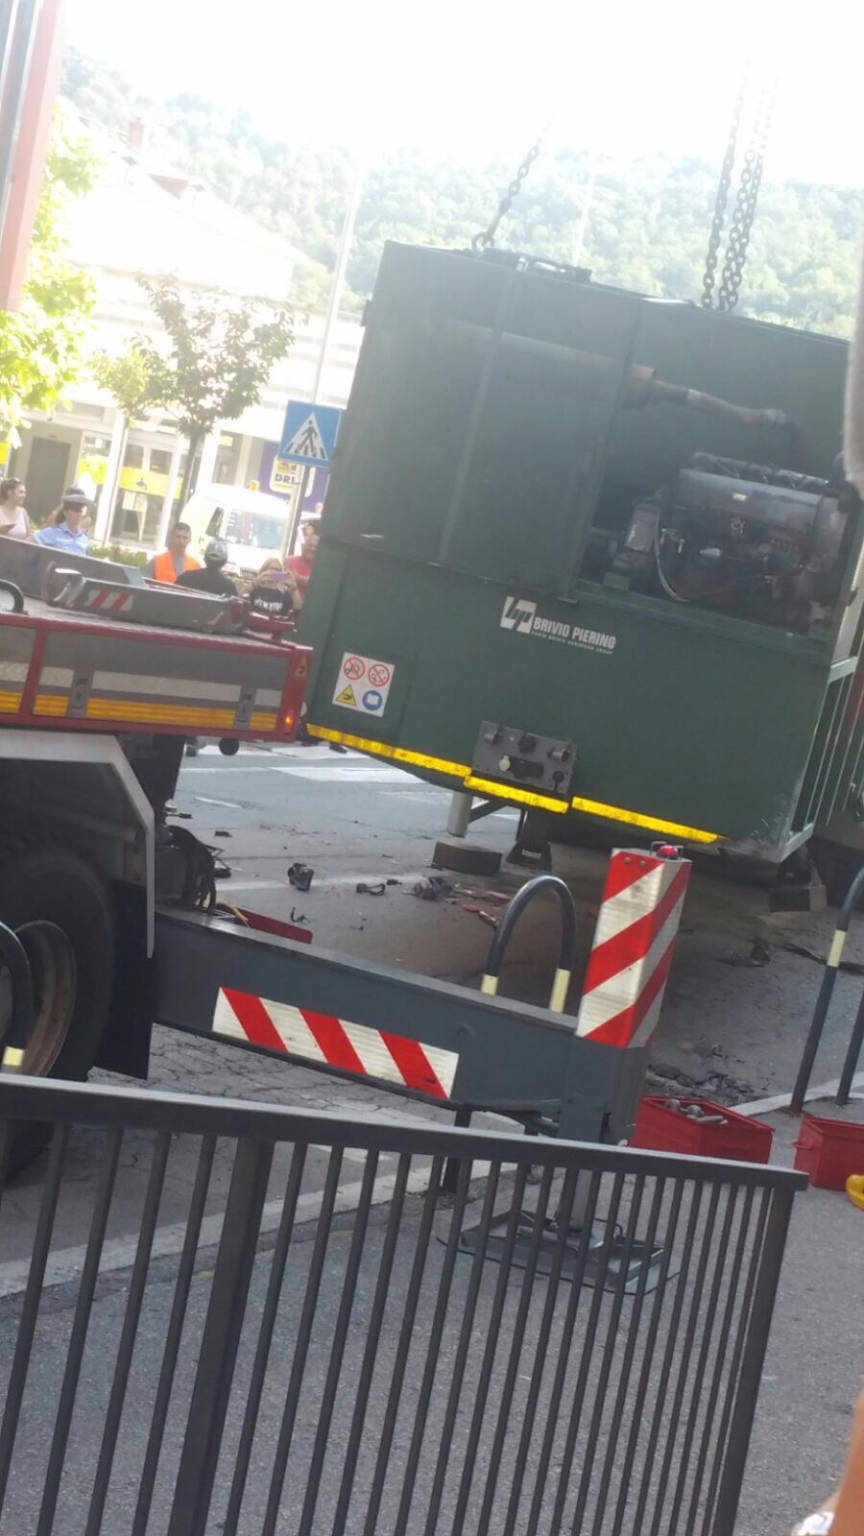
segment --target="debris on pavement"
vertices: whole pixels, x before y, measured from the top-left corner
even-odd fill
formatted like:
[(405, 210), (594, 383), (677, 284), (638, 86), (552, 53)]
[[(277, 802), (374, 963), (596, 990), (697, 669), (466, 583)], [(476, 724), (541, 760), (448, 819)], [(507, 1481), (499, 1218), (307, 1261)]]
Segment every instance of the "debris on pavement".
[(488, 912), (475, 905), (462, 903), (462, 910), (472, 915), (476, 915), (479, 919), (494, 929), (498, 928), (498, 919)]
[(423, 900), (430, 901), (438, 901), (450, 894), (453, 888), (451, 883), (442, 876), (434, 875), (423, 877), (412, 885), (410, 894)]
[(309, 892), (315, 872), (313, 868), (297, 861), (289, 867), (287, 871), (290, 884), (300, 891)]
[(453, 887), (455, 894), (477, 900), (482, 900), (495, 905), (507, 905), (512, 899), (512, 895), (503, 892), (487, 891), (457, 885)]
[(767, 966), (771, 959), (771, 951), (765, 943), (758, 939), (753, 941), (749, 954), (743, 954), (737, 951), (719, 957), (720, 963), (736, 967), (759, 968)]
[(355, 894), (366, 894), (372, 896), (381, 896), (385, 894), (387, 882), (381, 881), (373, 884), (361, 881), (356, 884), (355, 889)]

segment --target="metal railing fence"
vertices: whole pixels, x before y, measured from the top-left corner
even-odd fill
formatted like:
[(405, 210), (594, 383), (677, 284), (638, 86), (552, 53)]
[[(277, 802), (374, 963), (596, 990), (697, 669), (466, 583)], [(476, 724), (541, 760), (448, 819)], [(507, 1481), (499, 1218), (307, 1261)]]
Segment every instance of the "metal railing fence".
[[(731, 1536), (792, 1200), (804, 1178), (786, 1171), (401, 1121), (358, 1120), (249, 1103), (0, 1078), (0, 1122), (40, 1119), (55, 1126), (47, 1166), (6, 1187), (0, 1209), (0, 1532), (13, 1536), (163, 1536), (487, 1535)], [(445, 1165), (457, 1164), (455, 1195), (441, 1192)], [(655, 1266), (631, 1262), (644, 1246)], [(496, 1263), (487, 1259), (494, 1227)]]

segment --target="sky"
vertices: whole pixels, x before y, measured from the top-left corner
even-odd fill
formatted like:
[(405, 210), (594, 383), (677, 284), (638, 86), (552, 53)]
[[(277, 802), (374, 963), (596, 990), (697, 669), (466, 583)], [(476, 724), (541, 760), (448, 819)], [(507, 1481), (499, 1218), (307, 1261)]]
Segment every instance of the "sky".
[(554, 115), (546, 143), (586, 148), (618, 158), (656, 149), (722, 158), (740, 73), (749, 62), (758, 82), (775, 70), (779, 84), (766, 175), (864, 186), (864, 159), (859, 110), (864, 11), (859, 0), (824, 0), (809, 15), (806, 0), (688, 0), (626, 0), (581, 8), (572, 0), (507, 6), (498, 0), (311, 0), (249, 0), (220, 7), (211, 0), (147, 0), (133, 10), (130, 0), (66, 0), (67, 36), (74, 46), (115, 66), (135, 87), (154, 100), (184, 90), (249, 109), (262, 130), (286, 140), (346, 142), (366, 159), (405, 143), (475, 162), (501, 152), (518, 158)]

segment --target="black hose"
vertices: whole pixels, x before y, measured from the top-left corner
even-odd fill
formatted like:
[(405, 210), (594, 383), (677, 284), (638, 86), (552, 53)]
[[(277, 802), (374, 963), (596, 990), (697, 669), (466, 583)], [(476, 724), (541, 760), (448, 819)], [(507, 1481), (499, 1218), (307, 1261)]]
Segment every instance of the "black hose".
[(523, 913), (536, 896), (547, 890), (555, 892), (561, 912), (561, 934), (558, 964), (549, 1004), (550, 1010), (562, 1012), (575, 958), (576, 934), (576, 911), (571, 892), (563, 880), (556, 876), (542, 873), (520, 888), (503, 917), (492, 940), (481, 984), (481, 990), (487, 995), (497, 995), (501, 963), (515, 927)]

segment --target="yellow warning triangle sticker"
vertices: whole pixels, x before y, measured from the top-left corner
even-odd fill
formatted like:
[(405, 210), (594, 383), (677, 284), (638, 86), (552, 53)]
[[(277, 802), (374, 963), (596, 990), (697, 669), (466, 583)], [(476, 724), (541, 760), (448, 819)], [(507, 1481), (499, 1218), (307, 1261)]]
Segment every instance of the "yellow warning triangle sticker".
[(340, 693), (336, 695), (334, 702), (338, 704), (348, 705), (356, 707), (356, 697), (352, 686), (349, 683)]

